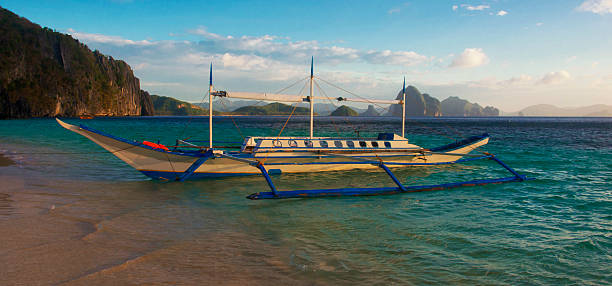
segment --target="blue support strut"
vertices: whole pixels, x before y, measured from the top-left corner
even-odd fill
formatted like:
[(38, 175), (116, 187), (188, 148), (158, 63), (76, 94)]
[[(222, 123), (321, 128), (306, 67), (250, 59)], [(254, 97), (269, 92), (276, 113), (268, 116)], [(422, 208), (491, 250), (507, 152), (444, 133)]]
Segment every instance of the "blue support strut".
[(177, 181), (184, 181), (193, 175), (194, 172), (204, 163), (211, 157), (212, 152), (209, 151), (201, 157), (196, 160), (181, 176), (177, 178)]
[(522, 175), (517, 172), (512, 168), (494, 156), (491, 156), (490, 159), (495, 161), (514, 175), (519, 179), (522, 181), (526, 180), (528, 178), (524, 175)]
[(381, 167), (391, 178), (394, 181), (401, 191), (406, 191), (406, 189), (403, 184), (399, 181), (391, 171), (384, 163), (380, 162), (379, 167)]
[(265, 168), (261, 162), (259, 162), (256, 166), (259, 168), (267, 182), (271, 190), (272, 190), (272, 195), (273, 193), (274, 197), (278, 197), (278, 192), (273, 183), (268, 173)]
[(378, 166), (384, 170), (393, 180), (398, 187), (366, 188), (348, 188), (303, 190), (287, 191), (277, 192), (263, 166), (257, 165), (262, 172), (273, 192), (257, 192), (246, 197), (253, 200), (262, 199), (276, 199), (317, 197), (350, 196), (360, 196), (383, 195), (412, 192), (434, 191), (461, 187), (514, 182), (519, 182), (533, 179), (520, 174), (497, 158), (493, 155), (489, 154), (486, 156), (480, 157), (477, 159), (490, 159), (495, 161), (515, 176), (490, 179), (484, 179), (433, 185), (407, 186), (402, 185), (399, 181), (388, 168), (388, 167), (381, 162)]

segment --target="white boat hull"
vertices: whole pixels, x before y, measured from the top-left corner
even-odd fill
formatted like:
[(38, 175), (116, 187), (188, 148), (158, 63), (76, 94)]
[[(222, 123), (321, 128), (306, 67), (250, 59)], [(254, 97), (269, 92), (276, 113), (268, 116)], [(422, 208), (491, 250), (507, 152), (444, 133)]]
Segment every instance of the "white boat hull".
[[(439, 154), (432, 152), (415, 153), (414, 151), (386, 151), (376, 152), (370, 151), (361, 153), (349, 152), (339, 152), (341, 157), (335, 156), (333, 152), (325, 153), (304, 151), (300, 152), (266, 152), (250, 153), (218, 151), (239, 158), (252, 161), (258, 161), (265, 165), (270, 173), (300, 173), (334, 171), (342, 171), (356, 169), (375, 169), (379, 166), (364, 161), (376, 162), (382, 160), (390, 167), (406, 167), (415, 165), (398, 165), (408, 163), (412, 164), (431, 165), (442, 163), (452, 163), (477, 148), (488, 143), (489, 137), (483, 137), (482, 139)], [(77, 126), (69, 124), (57, 119), (58, 123), (65, 128), (86, 137), (145, 175), (157, 179), (172, 180), (177, 179), (189, 169), (206, 151), (197, 152), (191, 151), (167, 151), (146, 146), (140, 142), (123, 139), (83, 126)], [(252, 175), (258, 175), (262, 172), (257, 166), (225, 157), (212, 156), (196, 169), (190, 178)]]

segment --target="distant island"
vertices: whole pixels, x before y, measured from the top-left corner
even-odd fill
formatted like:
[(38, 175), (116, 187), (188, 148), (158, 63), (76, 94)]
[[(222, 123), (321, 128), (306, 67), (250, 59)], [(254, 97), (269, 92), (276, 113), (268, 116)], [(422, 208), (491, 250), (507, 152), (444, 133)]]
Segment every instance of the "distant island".
[(288, 105), (280, 103), (272, 103), (262, 106), (249, 106), (241, 107), (231, 112), (231, 114), (244, 115), (289, 115), (293, 111), (293, 115), (305, 115), (310, 113), (309, 109), (304, 107), (295, 107), (295, 111), (293, 106)]
[[(453, 96), (446, 99), (441, 102), (427, 93), (423, 94), (414, 86), (408, 86), (406, 89), (406, 103), (405, 107), (407, 116), (433, 116), (431, 117), (444, 116), (471, 117), (486, 116), (499, 116), (500, 112), (497, 108), (491, 106), (483, 107), (476, 103), (471, 103), (458, 97)], [(401, 106), (397, 105), (392, 105), (389, 109), (389, 113), (393, 116), (402, 116)], [(401, 99), (403, 95), (401, 89), (395, 99)]]
[(375, 109), (374, 105), (368, 105), (368, 106), (367, 110), (360, 114), (359, 115), (359, 116), (372, 117), (376, 116), (380, 116), (380, 113)]
[(360, 115), (356, 111), (345, 105), (343, 105), (339, 107), (330, 114), (330, 116), (356, 116)]
[(610, 105), (599, 104), (581, 107), (570, 107), (562, 108), (548, 104), (540, 104), (538, 105), (533, 105), (516, 112), (504, 113), (505, 116), (531, 116), (554, 117), (612, 117), (612, 106)]
[(201, 107), (197, 105), (175, 99), (170, 97), (164, 96), (154, 95), (150, 95), (156, 115), (169, 115), (178, 116), (183, 115), (187, 116), (192, 115), (208, 115), (208, 110)]

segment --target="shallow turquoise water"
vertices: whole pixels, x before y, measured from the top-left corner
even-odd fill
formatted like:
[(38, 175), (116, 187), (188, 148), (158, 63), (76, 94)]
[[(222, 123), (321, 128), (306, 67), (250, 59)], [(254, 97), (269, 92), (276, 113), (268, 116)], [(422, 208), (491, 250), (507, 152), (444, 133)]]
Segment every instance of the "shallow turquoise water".
[[(126, 224), (151, 227), (145, 232), (136, 227), (131, 238), (120, 238), (127, 244), (138, 237), (150, 235), (151, 228), (162, 237), (158, 247), (190, 242), (204, 233), (232, 231), (247, 241), (240, 252), (250, 258), (248, 268), (257, 271), (271, 266), (262, 262), (272, 257), (285, 266), (276, 275), (319, 284), (430, 284), (612, 284), (612, 119), (592, 118), (419, 118), (407, 123), (407, 137), (419, 146), (430, 147), (448, 143), (454, 138), (488, 132), (493, 139), (483, 150), (493, 153), (520, 172), (537, 180), (527, 182), (464, 188), (443, 191), (372, 197), (297, 199), (277, 201), (248, 201), (244, 196), (267, 188), (261, 177), (234, 178), (173, 183), (153, 182), (86, 139), (59, 127), (52, 119), (41, 119), (0, 121), (0, 151), (14, 160), (27, 176), (53, 179), (58, 184), (77, 181), (89, 187), (69, 196), (95, 196), (101, 201), (122, 201), (122, 191), (107, 193), (111, 181), (113, 190), (125, 190), (125, 200), (147, 200), (157, 196), (156, 204), (120, 210), (134, 214), (128, 222), (110, 218), (101, 222), (108, 229), (124, 229)], [(154, 141), (172, 145), (175, 138), (207, 139), (207, 118), (162, 118), (107, 118), (81, 121), (89, 126), (125, 138)], [(281, 190), (354, 186), (392, 186), (392, 182), (380, 171), (353, 171), (321, 174), (285, 174), (273, 177)], [(438, 183), (479, 178), (507, 176), (507, 172), (491, 162), (476, 162), (463, 166), (418, 168), (398, 170), (395, 174), (408, 184)], [(378, 132), (399, 132), (400, 121), (389, 118), (361, 118), (339, 119), (321, 118), (315, 123), (316, 135), (354, 136), (356, 129), (363, 136), (374, 136)], [(222, 141), (241, 141), (241, 135), (277, 135), (286, 118), (264, 117), (235, 117), (240, 133), (229, 118), (215, 118), (215, 139)], [(307, 122), (303, 117), (291, 120), (283, 135), (307, 135)], [(48, 192), (69, 198), (60, 186), (48, 186)], [(7, 208), (0, 216), (8, 219), (17, 215)], [(87, 217), (92, 210), (83, 210), (72, 215)], [(206, 213), (205, 219), (193, 214)], [(180, 210), (168, 215), (169, 209)]]

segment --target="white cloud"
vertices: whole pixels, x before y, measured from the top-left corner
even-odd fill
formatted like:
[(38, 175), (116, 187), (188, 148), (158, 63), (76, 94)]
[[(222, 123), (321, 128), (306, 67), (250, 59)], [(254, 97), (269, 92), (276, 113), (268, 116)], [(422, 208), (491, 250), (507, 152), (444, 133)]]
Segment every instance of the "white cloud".
[(552, 84), (558, 84), (563, 82), (571, 78), (571, 76), (568, 71), (562, 70), (561, 71), (555, 72), (551, 72), (545, 75), (540, 79), (538, 83), (541, 84), (547, 85)]
[(362, 57), (368, 62), (374, 64), (396, 65), (409, 66), (419, 64), (428, 60), (428, 58), (415, 52), (397, 51), (383, 50), (385, 51), (369, 51)]
[(525, 87), (530, 86), (534, 84), (534, 80), (531, 76), (523, 74), (506, 80), (498, 80), (494, 77), (490, 77), (474, 81), (465, 82), (466, 86), (474, 88), (484, 88), (496, 90), (500, 89), (509, 88)]
[(508, 14), (508, 12), (503, 10), (501, 10), (496, 14), (499, 16), (504, 16)]
[(474, 6), (466, 4), (462, 4), (461, 7), (462, 7), (469, 11), (482, 11), (486, 9), (488, 9), (491, 7), (488, 5), (480, 5)]
[[(123, 53), (128, 52), (132, 54), (162, 53), (169, 56), (168, 52), (173, 51), (179, 54), (171, 57), (179, 57), (182, 63), (189, 62), (191, 63), (209, 61), (214, 57), (221, 59), (224, 54), (235, 56), (249, 56), (249, 60), (259, 62), (260, 57), (292, 64), (302, 64), (303, 59), (313, 56), (322, 62), (329, 64), (354, 63), (363, 63), (402, 66), (411, 66), (427, 62), (429, 58), (414, 51), (362, 50), (346, 47), (324, 45), (316, 41), (290, 41), (285, 38), (271, 35), (234, 37), (229, 35), (225, 36), (210, 32), (203, 26), (187, 32), (191, 34), (203, 37), (200, 41), (136, 41), (125, 39), (120, 37), (86, 33), (69, 30), (71, 35), (85, 42), (107, 45), (108, 49), (115, 50), (121, 48)], [(202, 56), (204, 54), (205, 59), (187, 58), (196, 55)], [(143, 63), (139, 68), (145, 67), (148, 63)], [(236, 59), (247, 59), (244, 57)]]
[(524, 88), (533, 88), (539, 85), (553, 85), (562, 83), (570, 79), (571, 75), (565, 69), (560, 71), (547, 73), (540, 77), (535, 77), (523, 74), (504, 80), (498, 80), (494, 77), (490, 77), (478, 80), (465, 82), (465, 85), (473, 88), (485, 88), (494, 90)]
[(483, 65), (488, 63), (489, 59), (486, 55), (481, 48), (466, 48), (461, 54), (455, 57), (449, 67), (475, 67)]
[(99, 34), (80, 33), (76, 31), (69, 27), (67, 33), (76, 38), (83, 41), (89, 42), (93, 42), (111, 44), (119, 46), (132, 45), (137, 45), (142, 46), (151, 45), (152, 43), (146, 40), (136, 41), (125, 39), (121, 37), (117, 36), (111, 36)]
[(391, 15), (391, 14), (400, 13), (402, 9), (410, 5), (410, 3), (408, 2), (406, 2), (401, 5), (402, 6), (395, 7), (391, 9), (390, 9), (386, 12)]
[(177, 87), (181, 86), (181, 84), (176, 82), (168, 82), (150, 81), (142, 81), (141, 83), (140, 81), (141, 87)]
[(226, 53), (221, 56), (222, 63), (224, 67), (228, 67), (233, 69), (247, 71), (253, 71), (264, 70), (269, 68), (268, 60), (264, 58), (258, 56), (248, 55), (234, 55)]
[[(222, 37), (219, 35), (214, 33), (208, 32), (206, 28), (201, 26), (196, 29), (191, 30), (187, 31), (191, 34), (203, 36), (209, 38), (217, 39), (221, 39)], [(229, 37), (230, 39), (232, 38), (230, 37)]]
[(458, 9), (458, 5), (453, 5), (452, 8), (453, 11), (456, 11)]
[(402, 10), (399, 8), (393, 8), (387, 11), (389, 12), (386, 13), (391, 14), (398, 13)]
[(535, 24), (537, 27), (538, 25), (538, 27), (543, 25), (545, 23), (539, 22)]
[(513, 77), (507, 80), (501, 82), (502, 87), (503, 86), (516, 86), (525, 85), (531, 83), (532, 83), (533, 79), (531, 76), (522, 74), (517, 77)]
[(419, 54), (413, 51), (367, 51), (344, 47), (335, 46), (325, 46), (316, 41), (288, 41), (280, 37), (268, 35), (260, 36), (225, 37), (211, 33), (202, 28), (200, 28), (191, 32), (194, 34), (204, 36), (205, 40), (198, 42), (199, 48), (213, 53), (254, 54), (263, 57), (269, 57), (277, 60), (295, 63), (299, 62), (302, 58), (307, 58), (313, 55), (320, 60), (332, 64), (355, 62), (359, 61), (374, 64), (395, 65), (410, 66), (427, 61), (427, 57)]
[(576, 8), (579, 11), (596, 13), (601, 15), (605, 14), (612, 13), (612, 0), (585, 0), (581, 5)]

